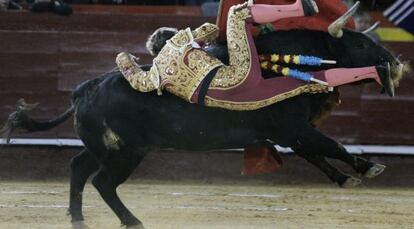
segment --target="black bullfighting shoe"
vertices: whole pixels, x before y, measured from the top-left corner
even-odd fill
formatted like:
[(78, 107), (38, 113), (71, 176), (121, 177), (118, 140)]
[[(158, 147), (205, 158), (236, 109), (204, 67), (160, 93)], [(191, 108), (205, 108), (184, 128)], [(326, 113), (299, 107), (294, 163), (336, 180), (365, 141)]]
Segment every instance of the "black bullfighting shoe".
[(318, 7), (315, 1), (313, 0), (300, 0), (302, 1), (302, 5), (305, 16), (311, 16), (316, 15), (319, 11)]
[(375, 66), (379, 76), (380, 82), (382, 85), (387, 94), (391, 97), (393, 97), (395, 93), (394, 84), (391, 78), (390, 64), (391, 63), (387, 62), (382, 65)]

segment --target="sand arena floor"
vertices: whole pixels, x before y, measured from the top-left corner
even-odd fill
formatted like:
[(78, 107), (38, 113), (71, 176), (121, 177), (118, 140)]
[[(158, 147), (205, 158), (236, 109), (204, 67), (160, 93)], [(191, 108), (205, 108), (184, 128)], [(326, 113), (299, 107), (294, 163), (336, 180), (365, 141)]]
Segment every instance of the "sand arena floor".
[[(118, 189), (121, 197), (134, 214), (140, 218), (147, 229), (190, 228), (377, 228), (414, 228), (414, 190), (409, 188), (384, 188), (362, 187), (354, 189), (342, 189), (329, 185), (278, 186), (265, 183), (254, 184), (250, 183), (229, 183), (211, 184), (188, 182), (163, 182), (134, 180), (126, 183)], [(69, 185), (67, 181), (55, 182), (24, 182), (2, 181), (0, 188), (0, 228), (29, 228), (33, 229), (58, 228), (72, 228), (69, 217), (65, 215), (68, 205)], [(88, 228), (120, 228), (120, 222), (99, 196), (95, 189), (88, 182), (84, 194), (84, 207), (85, 223)]]

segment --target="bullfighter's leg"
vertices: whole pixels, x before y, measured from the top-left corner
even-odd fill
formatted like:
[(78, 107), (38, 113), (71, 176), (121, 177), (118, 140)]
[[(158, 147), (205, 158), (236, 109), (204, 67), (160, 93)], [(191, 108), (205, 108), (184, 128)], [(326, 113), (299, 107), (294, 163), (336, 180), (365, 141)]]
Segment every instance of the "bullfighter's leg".
[[(273, 22), (282, 18), (302, 16), (312, 13), (306, 11), (314, 10), (313, 14), (317, 12), (317, 7), (313, 0), (297, 0), (297, 2), (291, 5), (272, 5), (254, 4), (250, 6), (246, 4), (232, 6), (229, 11), (226, 34), (229, 58), (229, 66), (221, 66), (210, 84), (210, 89), (226, 89), (234, 88), (246, 81), (253, 85), (257, 85), (262, 79), (257, 50), (251, 33), (253, 22), (260, 23), (264, 23)], [(311, 6), (310, 8), (304, 6)]]
[(354, 187), (360, 184), (361, 180), (353, 177), (349, 175), (342, 172), (333, 166), (326, 160), (324, 155), (320, 154), (320, 152), (311, 150), (304, 151), (306, 150), (302, 145), (298, 144), (298, 145), (292, 147), (295, 153), (303, 158), (318, 168), (327, 175), (332, 182), (336, 183), (342, 187), (347, 188)]
[[(379, 84), (384, 87), (385, 91), (392, 97), (394, 94), (394, 84), (391, 77), (391, 65), (387, 62), (381, 65), (355, 68), (334, 68), (317, 72), (313, 72), (312, 74), (299, 71), (295, 69), (291, 69), (277, 64), (271, 64), (283, 59), (284, 62), (289, 64), (294, 63), (294, 57), (287, 55), (280, 57), (278, 55), (274, 55), (275, 59), (274, 60), (271, 54), (267, 56), (262, 56), (261, 68), (266, 70), (270, 70), (270, 69), (274, 72), (279, 74), (292, 76), (307, 75), (327, 83), (327, 86), (334, 87), (347, 84), (356, 83), (365, 80), (375, 80)], [(273, 80), (271, 79), (267, 79), (267, 84)]]
[(314, 15), (318, 12), (318, 8), (316, 2), (312, 0), (298, 0), (294, 3), (289, 5), (278, 5), (258, 4), (254, 4), (250, 6), (251, 12), (253, 19), (256, 23), (267, 23), (276, 21), (280, 19), (292, 17), (306, 16), (310, 16)]
[(346, 163), (352, 167), (356, 172), (370, 178), (374, 177), (380, 174), (385, 168), (385, 166), (375, 163), (369, 161), (361, 157), (359, 157), (349, 154), (345, 148), (339, 143), (328, 137), (324, 135), (314, 128), (308, 124), (309, 125), (304, 125), (300, 132), (299, 142), (303, 145), (303, 148), (308, 149), (314, 151), (312, 152), (318, 151), (326, 157), (335, 159), (340, 160)]
[(125, 181), (130, 175), (143, 158), (137, 154), (131, 153), (119, 152), (115, 152), (110, 154), (99, 170), (95, 177), (93, 178), (92, 183), (99, 193), (103, 199), (108, 205), (115, 213), (118, 217), (123, 225), (129, 226), (134, 226), (137, 228), (143, 228), (141, 221), (136, 218), (126, 207), (122, 202), (119, 197), (116, 191), (117, 187)]
[(386, 64), (374, 67), (375, 66), (356, 68), (339, 68), (331, 69), (315, 73), (315, 75), (319, 74), (323, 74), (324, 78), (330, 87), (334, 87), (342, 85), (356, 82), (361, 81), (366, 79), (370, 79), (374, 80), (378, 83), (383, 86), (385, 90), (390, 96), (394, 96), (394, 86), (393, 82), (391, 78), (390, 68), (390, 64), (386, 62)]
[(89, 176), (94, 172), (98, 170), (99, 166), (98, 162), (91, 156), (87, 149), (85, 149), (73, 158), (72, 157), (71, 164), (71, 170), (70, 193), (70, 202), (68, 212), (72, 218), (72, 222), (81, 221), (83, 220), (82, 207), (82, 193), (84, 189), (85, 184)]

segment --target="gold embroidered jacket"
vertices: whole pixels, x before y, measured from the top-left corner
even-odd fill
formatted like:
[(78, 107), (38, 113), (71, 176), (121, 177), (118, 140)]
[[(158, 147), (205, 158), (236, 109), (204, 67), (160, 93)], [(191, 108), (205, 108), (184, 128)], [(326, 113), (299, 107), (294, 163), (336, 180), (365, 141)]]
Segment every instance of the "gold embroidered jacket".
[(157, 56), (153, 61), (153, 65), (149, 71), (144, 71), (136, 65), (133, 55), (126, 53), (122, 53), (118, 54), (116, 61), (122, 73), (134, 88), (142, 92), (146, 92), (158, 89), (159, 90), (165, 89), (178, 96), (189, 101), (197, 88), (206, 75), (213, 69), (219, 66), (223, 65), (221, 61), (202, 50), (199, 44), (212, 42), (218, 37), (218, 27), (210, 23), (206, 23), (191, 32), (190, 28), (181, 30), (168, 41)]

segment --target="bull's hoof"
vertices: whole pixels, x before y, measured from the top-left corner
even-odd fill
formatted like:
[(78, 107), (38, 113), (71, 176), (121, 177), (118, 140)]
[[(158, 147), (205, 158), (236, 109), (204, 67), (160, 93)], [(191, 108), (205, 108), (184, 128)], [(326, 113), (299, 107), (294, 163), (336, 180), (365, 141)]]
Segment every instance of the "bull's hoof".
[(340, 185), (343, 188), (352, 188), (357, 186), (363, 182), (359, 179), (354, 177), (349, 177), (345, 182)]
[(89, 229), (89, 227), (83, 222), (85, 221), (72, 221), (71, 224), (72, 224), (72, 228), (75, 229)]
[(79, 222), (84, 220), (84, 218), (81, 212), (77, 211), (78, 212), (72, 212), (70, 208), (68, 208), (66, 215), (69, 216), (71, 216), (71, 222)]
[(386, 167), (385, 165), (380, 164), (376, 163), (378, 164), (374, 164), (369, 170), (364, 173), (364, 177), (369, 178), (373, 178), (377, 176), (383, 172)]
[(136, 218), (136, 217), (133, 216), (123, 221), (123, 223), (121, 223), (121, 226), (124, 226), (129, 229), (144, 229), (144, 227), (141, 221)]
[(141, 224), (128, 226), (125, 228), (130, 229), (145, 229), (145, 228), (142, 223)]

